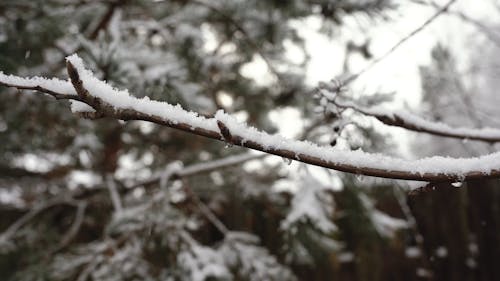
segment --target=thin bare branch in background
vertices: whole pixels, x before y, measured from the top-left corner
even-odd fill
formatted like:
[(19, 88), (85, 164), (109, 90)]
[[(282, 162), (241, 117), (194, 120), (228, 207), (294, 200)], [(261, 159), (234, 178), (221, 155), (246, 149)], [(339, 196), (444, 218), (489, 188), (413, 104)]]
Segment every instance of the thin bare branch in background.
[[(184, 167), (176, 171), (171, 172), (173, 173), (167, 179), (176, 179), (196, 175), (207, 173), (217, 170), (228, 168), (238, 165), (244, 164), (245, 162), (262, 158), (269, 155), (265, 154), (244, 153), (242, 154), (229, 156), (225, 158), (214, 160), (203, 163), (199, 163)], [(147, 186), (161, 182), (162, 175), (154, 176), (147, 180), (136, 183), (128, 187), (128, 189), (132, 189), (141, 186)]]
[(50, 208), (60, 205), (69, 205), (79, 207), (78, 202), (73, 199), (67, 198), (61, 198), (57, 197), (47, 201), (41, 204), (36, 206), (22, 216), (7, 228), (4, 232), (0, 234), (0, 241), (7, 242), (11, 240), (16, 234), (19, 230), (38, 215)]
[[(500, 36), (493, 29), (489, 27), (479, 20), (476, 19), (469, 16), (462, 11), (447, 9), (445, 12), (450, 15), (455, 16), (468, 23), (474, 26), (487, 37), (490, 41), (494, 43), (498, 46), (500, 46)], [(438, 4), (433, 1), (412, 0), (412, 2), (420, 5), (429, 6), (436, 8), (441, 8)]]
[(81, 227), (85, 217), (85, 211), (87, 207), (87, 203), (82, 201), (77, 203), (77, 208), (75, 216), (73, 223), (70, 228), (63, 237), (57, 247), (50, 251), (50, 255), (52, 255), (62, 250), (70, 244), (74, 238), (78, 233)]
[(109, 191), (111, 200), (115, 211), (118, 214), (122, 212), (123, 208), (120, 196), (117, 189), (116, 184), (114, 180), (112, 175), (108, 175), (106, 178), (106, 185)]
[(380, 56), (373, 60), (373, 61), (360, 71), (350, 76), (346, 79), (342, 81), (342, 84), (345, 85), (352, 83), (354, 81), (359, 77), (368, 71), (380, 62), (389, 56), (407, 41), (419, 33), (423, 30), (448, 10), (451, 5), (457, 1), (455, 0), (451, 0), (442, 7), (432, 16), (428, 19), (421, 25), (406, 36), (401, 39), (386, 52)]
[(224, 235), (226, 235), (229, 231), (229, 230), (218, 218), (210, 208), (210, 207), (205, 204), (200, 198), (189, 186), (185, 181), (183, 185), (184, 189), (189, 197), (193, 200), (200, 212), (213, 226), (217, 228), (218, 231)]

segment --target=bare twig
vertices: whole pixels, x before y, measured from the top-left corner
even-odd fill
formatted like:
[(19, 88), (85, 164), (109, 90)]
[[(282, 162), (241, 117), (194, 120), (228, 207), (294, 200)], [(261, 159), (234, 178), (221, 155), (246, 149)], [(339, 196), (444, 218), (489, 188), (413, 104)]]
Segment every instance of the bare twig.
[[(480, 31), (491, 41), (496, 45), (500, 46), (500, 36), (494, 32), (490, 28), (480, 21), (471, 17), (460, 11), (453, 10), (445, 10), (447, 14), (455, 16), (468, 23), (476, 27)], [(439, 5), (433, 1), (431, 2), (419, 0), (411, 0), (415, 3), (420, 5), (431, 6), (435, 8), (439, 8)]]
[(432, 16), (428, 19), (421, 25), (406, 36), (401, 39), (386, 52), (382, 55), (373, 60), (370, 64), (357, 73), (352, 75), (343, 81), (342, 80), (342, 84), (346, 85), (351, 83), (359, 77), (368, 71), (380, 62), (389, 56), (407, 41), (423, 30), (434, 21), (441, 15), (448, 10), (448, 8), (457, 0), (451, 0), (442, 7)]
[(78, 206), (78, 202), (70, 198), (55, 198), (48, 201), (43, 204), (37, 206), (32, 209), (22, 216), (15, 222), (8, 227), (0, 236), (0, 241), (7, 241), (11, 240), (18, 230), (20, 229), (35, 217), (43, 212), (48, 209), (58, 205), (67, 205)]
[(78, 233), (83, 222), (85, 216), (85, 212), (87, 205), (87, 203), (82, 201), (77, 204), (77, 208), (75, 216), (74, 221), (70, 228), (61, 240), (61, 241), (58, 246), (51, 251), (51, 255), (56, 253), (62, 250), (71, 243), (71, 242)]
[[(108, 6), (106, 11), (95, 25), (93, 29), (88, 32), (87, 38), (92, 41), (96, 40), (100, 32), (108, 27), (110, 21), (118, 8), (125, 3), (126, 0), (112, 0), (114, 1), (109, 1)], [(59, 48), (56, 44), (55, 48), (61, 52), (62, 58), (54, 64), (49, 67), (50, 72), (56, 71), (59, 67), (65, 63), (65, 57), (72, 53), (76, 53), (82, 51), (84, 47), (80, 44), (75, 47), (69, 52), (61, 48)], [(80, 0), (78, 4), (85, 4), (87, 1)]]
[(185, 182), (184, 187), (184, 188), (188, 195), (194, 202), (201, 213), (217, 230), (224, 235), (226, 235), (229, 231), (228, 229), (219, 219), (213, 212), (187, 184)]
[(220, 15), (221, 16), (235, 27), (237, 31), (239, 31), (246, 39), (248, 45), (260, 56), (276, 79), (280, 79), (279, 73), (274, 66), (267, 56), (265, 55), (261, 49), (253, 40), (243, 27), (231, 16), (227, 14), (215, 6), (211, 4), (206, 1), (198, 0), (191, 0), (191, 2), (196, 4), (207, 8)]
[(123, 208), (119, 193), (118, 193), (115, 181), (111, 175), (108, 175), (107, 178), (106, 185), (109, 191), (111, 200), (115, 211), (118, 214), (122, 212)]
[(419, 228), (415, 217), (412, 212), (408, 203), (408, 198), (404, 191), (403, 191), (401, 186), (396, 185), (393, 189), (393, 193), (408, 223), (410, 228), (413, 230), (415, 237), (415, 241), (418, 248), (420, 252), (420, 258), (421, 262), (425, 265), (427, 269), (430, 269), (431, 267), (429, 263), (429, 260), (426, 254), (423, 235), (421, 233)]
[(21, 90), (31, 90), (47, 94), (53, 97), (58, 100), (74, 100), (84, 102), (78, 96), (72, 95), (68, 93), (62, 93), (56, 92), (39, 85), (33, 86), (26, 86), (24, 85), (7, 83), (0, 81), (0, 85), (3, 86), (15, 88)]
[(106, 11), (95, 27), (90, 33), (87, 37), (91, 40), (95, 40), (98, 36), (100, 31), (106, 29), (117, 8), (125, 1), (121, 0), (116, 0), (118, 1), (114, 1), (110, 2)]
[[(191, 165), (174, 172), (169, 176), (167, 180), (172, 179), (176, 179), (190, 176), (195, 175), (207, 173), (212, 171), (234, 166), (242, 164), (248, 161), (262, 158), (269, 155), (265, 154), (244, 153), (244, 154), (230, 156), (222, 159), (219, 159), (208, 162)], [(148, 186), (160, 182), (162, 177), (160, 174), (159, 176), (153, 177), (145, 181), (140, 182), (128, 187), (128, 189), (132, 189), (141, 186)]]

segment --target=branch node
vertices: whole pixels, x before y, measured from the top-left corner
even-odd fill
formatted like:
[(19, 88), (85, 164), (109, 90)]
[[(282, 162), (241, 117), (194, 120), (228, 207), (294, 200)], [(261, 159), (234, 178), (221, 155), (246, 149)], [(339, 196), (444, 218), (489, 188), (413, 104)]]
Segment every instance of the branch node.
[(223, 139), (226, 143), (231, 145), (234, 144), (232, 135), (231, 135), (230, 131), (224, 123), (219, 120), (217, 120), (217, 126), (218, 126)]
[(72, 84), (77, 94), (81, 101), (87, 104), (93, 108), (97, 112), (84, 112), (77, 114), (81, 117), (89, 119), (97, 119), (101, 118), (105, 116), (105, 103), (99, 98), (91, 95), (88, 91), (83, 85), (83, 81), (80, 78), (78, 71), (68, 59), (66, 62), (67, 70), (69, 76)]

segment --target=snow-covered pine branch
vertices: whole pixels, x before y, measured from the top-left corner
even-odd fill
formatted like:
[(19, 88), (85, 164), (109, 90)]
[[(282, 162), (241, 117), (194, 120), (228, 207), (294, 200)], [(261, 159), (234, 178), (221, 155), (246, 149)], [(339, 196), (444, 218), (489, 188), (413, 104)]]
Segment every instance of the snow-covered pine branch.
[[(218, 111), (213, 118), (206, 118), (194, 112), (186, 111), (179, 105), (173, 105), (163, 102), (151, 100), (147, 97), (140, 99), (133, 97), (125, 90), (118, 90), (93, 76), (92, 72), (85, 68), (82, 60), (75, 54), (67, 58), (68, 72), (71, 82), (38, 78), (27, 79), (4, 75), (0, 76), (0, 82), (4, 85), (21, 89), (26, 88), (38, 90), (37, 85), (47, 90), (45, 92), (54, 96), (53, 92), (63, 95), (69, 99), (73, 100), (72, 111), (80, 113), (88, 113), (93, 117), (105, 117), (123, 120), (143, 120), (178, 129), (190, 133), (226, 142), (230, 141), (234, 145), (250, 148), (305, 163), (349, 173), (395, 179), (414, 180), (436, 182), (450, 181), (454, 182), (482, 178), (500, 178), (500, 152), (473, 158), (459, 158), (433, 157), (416, 160), (408, 160), (391, 157), (379, 154), (367, 153), (360, 150), (352, 151), (341, 150), (330, 147), (322, 147), (307, 141), (300, 141), (290, 140), (278, 135), (271, 135), (239, 122), (233, 117), (222, 111)], [(221, 124), (230, 132), (230, 140), (221, 131)], [(72, 84), (76, 93), (76, 97), (68, 88)], [(60, 94), (55, 90), (61, 90)]]

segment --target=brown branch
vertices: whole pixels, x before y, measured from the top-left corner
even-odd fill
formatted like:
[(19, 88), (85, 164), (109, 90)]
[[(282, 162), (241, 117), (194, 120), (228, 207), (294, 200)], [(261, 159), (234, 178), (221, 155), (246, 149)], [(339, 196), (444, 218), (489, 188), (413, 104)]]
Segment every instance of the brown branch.
[(222, 121), (218, 120), (217, 121), (217, 125), (219, 128), (219, 129), (224, 141), (228, 144), (233, 144), (233, 141), (232, 136), (229, 130)]
[[(269, 156), (268, 154), (258, 154), (244, 153), (242, 154), (229, 156), (225, 158), (195, 164), (184, 167), (178, 171), (174, 171), (170, 176), (169, 179), (178, 179), (211, 172), (217, 170), (228, 168), (243, 164), (249, 161), (263, 158)], [(128, 191), (140, 186), (148, 186), (159, 183), (161, 180), (161, 176), (153, 176), (147, 180), (139, 182), (127, 187)], [(322, 120), (318, 119), (305, 129), (299, 138), (301, 140), (306, 139), (310, 132), (317, 127), (322, 124)]]
[(24, 85), (14, 84), (7, 83), (0, 81), (0, 86), (15, 88), (19, 90), (31, 90), (47, 94), (53, 97), (58, 100), (74, 100), (78, 101), (83, 102), (79, 97), (74, 95), (63, 93), (59, 93), (51, 90), (39, 85), (33, 86), (28, 86)]
[[(389, 113), (382, 113), (363, 108), (351, 103), (349, 104), (343, 104), (333, 100), (328, 100), (336, 106), (340, 108), (348, 108), (353, 110), (366, 116), (374, 117), (386, 125), (403, 128), (411, 131), (431, 134), (437, 136), (446, 137), (464, 140), (476, 140), (491, 143), (500, 142), (500, 134), (496, 136), (494, 135), (482, 135), (478, 133), (479, 129), (452, 128), (449, 126), (450, 130), (444, 130), (424, 125), (426, 124), (417, 124), (401, 115), (395, 112)], [(421, 119), (418, 115), (414, 117)], [(465, 131), (469, 130), (469, 132)]]
[[(357, 166), (344, 163), (333, 162), (327, 161), (318, 157), (290, 150), (270, 147), (253, 140), (248, 140), (240, 136), (237, 136), (228, 132), (231, 136), (231, 144), (249, 148), (305, 163), (350, 173), (387, 178), (396, 179), (415, 180), (437, 182), (460, 181), (472, 179), (491, 177), (500, 177), (500, 170), (494, 170), (488, 174), (478, 171), (471, 171), (465, 174), (423, 173), (416, 173), (409, 171), (402, 170), (398, 171), (392, 171), (371, 167)], [(91, 96), (83, 86), (75, 67), (68, 60), (67, 65), (70, 78), (78, 94), (85, 102), (93, 107), (96, 111), (104, 116), (118, 119), (126, 121), (133, 120), (138, 120), (149, 121), (158, 124), (174, 128), (198, 135), (217, 140), (221, 140), (221, 132), (198, 127), (194, 128), (188, 124), (165, 119), (159, 116), (148, 114), (131, 109), (117, 109), (103, 101), (97, 97)]]
[[(347, 161), (342, 161), (328, 160), (323, 157), (316, 154), (307, 152), (307, 150), (295, 151), (291, 148), (285, 149), (267, 145), (258, 138), (254, 139), (248, 139), (230, 132), (232, 136), (232, 144), (256, 150), (309, 164), (323, 167), (349, 173), (393, 179), (413, 180), (435, 182), (447, 182), (464, 181), (473, 179), (494, 178), (500, 178), (500, 168), (489, 168), (487, 172), (472, 169), (462, 172), (452, 170), (446, 173), (440, 172), (419, 172), (404, 168), (398, 169), (389, 169), (380, 168), (374, 164), (366, 164)], [(133, 120), (140, 120), (147, 121), (177, 129), (193, 134), (221, 141), (221, 134), (219, 129), (215, 130), (208, 127), (197, 127), (190, 124), (175, 120), (168, 119), (167, 117), (139, 111), (129, 107), (116, 108), (97, 97), (90, 95), (81, 82), (79, 75), (75, 67), (68, 60), (68, 69), (72, 82), (75, 87), (79, 97), (86, 103), (91, 106), (93, 105), (97, 114), (102, 114), (102, 116), (126, 121)], [(399, 161), (398, 159), (388, 158), (381, 158), (380, 161)], [(260, 133), (263, 138), (267, 135), (264, 133)], [(413, 168), (412, 161), (407, 162)], [(310, 149), (315, 149), (312, 145)], [(353, 153), (352, 157), (357, 157)], [(372, 155), (365, 155), (369, 157)]]
[(99, 34), (100, 31), (106, 28), (111, 20), (112, 17), (116, 10), (124, 1), (120, 0), (116, 1), (114, 1), (109, 4), (108, 8), (96, 26), (89, 35), (88, 38), (91, 40), (95, 40)]
[[(195, 164), (185, 167), (177, 171), (175, 171), (170, 175), (169, 179), (177, 179), (191, 176), (196, 175), (208, 173), (213, 171), (230, 167), (234, 167), (235, 165), (239, 165), (249, 161), (262, 158), (269, 155), (265, 154), (252, 154), (246, 153), (244, 154), (236, 155), (208, 162)], [(126, 188), (129, 190), (141, 186), (148, 186), (160, 182), (162, 176), (156, 176), (144, 181), (136, 183)]]
[(229, 230), (210, 208), (207, 204), (204, 203), (201, 199), (190, 187), (187, 182), (184, 182), (184, 183), (183, 187), (189, 198), (193, 200), (200, 212), (218, 231), (225, 236), (226, 236), (229, 231)]
[(70, 228), (61, 240), (61, 241), (58, 246), (51, 251), (49, 255), (52, 255), (58, 252), (59, 252), (69, 245), (74, 238), (78, 233), (83, 222), (85, 216), (85, 212), (87, 205), (87, 203), (82, 201), (82, 202), (77, 203), (77, 209), (75, 215), (74, 221)]
[(22, 216), (15, 222), (8, 227), (4, 232), (0, 234), (0, 242), (4, 241), (8, 241), (12, 239), (16, 232), (29, 222), (31, 220), (44, 211), (58, 205), (66, 205), (79, 206), (76, 200), (69, 198), (65, 197), (63, 198), (54, 198), (54, 199), (35, 207)]

